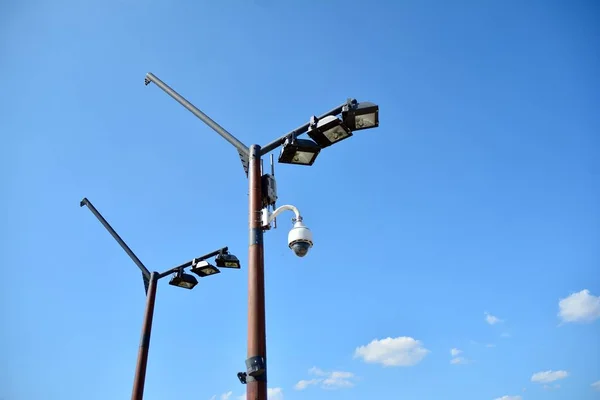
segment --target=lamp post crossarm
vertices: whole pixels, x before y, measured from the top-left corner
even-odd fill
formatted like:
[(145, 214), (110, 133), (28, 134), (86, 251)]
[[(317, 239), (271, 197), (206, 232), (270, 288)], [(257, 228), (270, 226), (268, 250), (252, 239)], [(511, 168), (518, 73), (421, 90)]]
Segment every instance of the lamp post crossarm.
[[(261, 156), (266, 154), (275, 149), (284, 143), (287, 138), (292, 135), (296, 136), (296, 137), (307, 132), (309, 127), (309, 123), (305, 123), (305, 124), (293, 130), (262, 147), (261, 148)], [(341, 113), (345, 105), (356, 103), (356, 99), (349, 99), (344, 103), (332, 109), (318, 117), (318, 119), (322, 119), (328, 116), (335, 116)]]
[(247, 155), (250, 149), (234, 136), (182, 96), (152, 73), (147, 73), (145, 79), (145, 84), (147, 85), (152, 82), (178, 102), (198, 118), (215, 131), (222, 137), (235, 147), (241, 154)]
[(191, 266), (196, 262), (203, 261), (219, 254), (224, 253), (228, 251), (228, 247), (223, 247), (223, 248), (193, 259), (159, 274), (158, 275), (158, 279), (162, 278), (178, 271), (179, 270), (184, 269)]

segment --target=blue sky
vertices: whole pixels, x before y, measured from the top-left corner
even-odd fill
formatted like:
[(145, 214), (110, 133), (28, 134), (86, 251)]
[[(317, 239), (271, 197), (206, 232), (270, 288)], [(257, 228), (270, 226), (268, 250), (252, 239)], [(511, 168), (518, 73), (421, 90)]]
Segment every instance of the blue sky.
[[(298, 206), (315, 237), (315, 246), (303, 260), (293, 255), (286, 243), (290, 214), (279, 219), (279, 228), (266, 234), (268, 360), (271, 400), (324, 399), (515, 400), (600, 399), (592, 383), (600, 381), (600, 189), (600, 113), (599, 7), (594, 1), (315, 1), (34, 1), (5, 1), (0, 7), (0, 69), (3, 79), (0, 101), (1, 175), (0, 400), (125, 399), (130, 395), (145, 299), (139, 271), (88, 210), (79, 207), (80, 198), (87, 196), (151, 270), (163, 270), (225, 245), (247, 265), (247, 181), (233, 148), (155, 86), (144, 87), (144, 73), (152, 71), (247, 144), (266, 143), (351, 97), (380, 104), (381, 125), (324, 150), (312, 167), (276, 165), (280, 202)], [(159, 282), (145, 399), (234, 400), (245, 392), (235, 373), (243, 370), (246, 353), (246, 268), (201, 280), (197, 288), (189, 292)]]

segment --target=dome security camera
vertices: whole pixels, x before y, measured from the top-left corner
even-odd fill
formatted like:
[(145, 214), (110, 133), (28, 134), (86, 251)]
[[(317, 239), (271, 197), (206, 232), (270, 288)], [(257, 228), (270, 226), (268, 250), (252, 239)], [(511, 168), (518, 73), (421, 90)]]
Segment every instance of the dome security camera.
[(312, 233), (309, 228), (304, 225), (301, 219), (295, 222), (293, 227), (290, 231), (288, 235), (288, 245), (294, 252), (298, 257), (303, 257), (307, 254), (309, 250), (313, 245), (313, 240)]

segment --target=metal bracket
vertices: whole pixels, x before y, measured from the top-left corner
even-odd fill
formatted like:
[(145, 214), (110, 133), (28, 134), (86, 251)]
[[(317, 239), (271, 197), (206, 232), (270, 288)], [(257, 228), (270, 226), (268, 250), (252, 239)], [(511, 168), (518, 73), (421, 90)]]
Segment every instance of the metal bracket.
[(248, 153), (244, 153), (238, 150), (238, 152), (242, 165), (243, 168), (246, 175), (246, 177), (248, 177), (249, 165)]
[(255, 245), (262, 245), (263, 242), (262, 227), (257, 227), (259, 228), (252, 228), (250, 229), (249, 240), (249, 244), (250, 246)]
[(265, 359), (261, 356), (255, 356), (249, 358), (245, 361), (247, 370), (245, 378), (247, 382), (258, 381), (262, 381), (266, 382), (267, 378), (266, 368), (266, 363)]
[(238, 372), (237, 375), (238, 378), (242, 384), (247, 384), (247, 373), (243, 372)]

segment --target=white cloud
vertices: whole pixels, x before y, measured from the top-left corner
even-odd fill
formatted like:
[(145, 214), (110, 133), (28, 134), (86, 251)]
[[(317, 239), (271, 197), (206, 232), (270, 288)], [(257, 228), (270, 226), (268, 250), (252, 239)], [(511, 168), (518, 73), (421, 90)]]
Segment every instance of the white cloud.
[(209, 399), (212, 400), (216, 400), (216, 395), (214, 395)]
[(591, 387), (595, 389), (596, 390), (600, 391), (600, 380), (597, 381), (591, 384)]
[(324, 389), (336, 389), (353, 387), (355, 376), (352, 372), (338, 371), (327, 372), (313, 366), (309, 371), (309, 374), (318, 376), (320, 377), (307, 380), (301, 380), (293, 387), (297, 390), (303, 390), (310, 386), (319, 385)]
[(323, 379), (322, 386), (325, 388), (332, 389), (353, 387), (355, 385), (352, 381), (355, 375), (349, 372), (336, 371), (332, 371), (328, 378)]
[(322, 380), (323, 379), (312, 379), (308, 380), (302, 380), (298, 381), (294, 387), (297, 390), (303, 390), (310, 386), (319, 384)]
[(561, 387), (560, 386), (559, 384), (552, 385), (554, 386), (548, 385), (547, 384), (543, 386), (543, 389), (548, 390), (557, 390)]
[(488, 324), (493, 325), (504, 321), (501, 319), (487, 312), (484, 312), (485, 318), (485, 320)]
[(277, 387), (279, 388), (268, 388), (267, 391), (267, 399), (270, 400), (282, 400), (284, 399), (283, 392), (282, 388)]
[(463, 351), (457, 348), (453, 348), (449, 351), (452, 357), (450, 361), (450, 363), (455, 365), (462, 364), (466, 364), (470, 361), (469, 360), (459, 355), (463, 353)]
[(488, 348), (493, 348), (497, 346), (494, 344), (486, 344), (487, 349)]
[(508, 395), (507, 395), (494, 399), (497, 400), (522, 400), (522, 397), (519, 395), (512, 396)]
[(328, 374), (327, 373), (319, 368), (315, 367), (313, 367), (308, 370), (309, 374), (320, 376), (324, 376)]
[(533, 374), (530, 381), (537, 383), (550, 383), (562, 379), (566, 378), (568, 376), (568, 372), (563, 370), (556, 371), (549, 370), (545, 371), (539, 372)]
[(559, 299), (559, 311), (558, 315), (562, 320), (564, 322), (590, 322), (600, 317), (600, 296), (595, 296), (590, 294), (589, 290), (585, 289), (579, 292), (574, 293), (563, 299)]
[(234, 392), (230, 391), (222, 394), (221, 393), (220, 400), (229, 400), (233, 393)]
[(464, 357), (456, 357), (451, 359), (450, 363), (456, 365), (460, 364), (464, 364), (468, 363), (468, 359), (467, 361)]
[(378, 363), (387, 366), (413, 366), (420, 362), (430, 351), (423, 347), (421, 342), (411, 337), (399, 337), (393, 338), (389, 337), (384, 339), (375, 339), (368, 344), (356, 348), (354, 358), (361, 358), (368, 363)]

